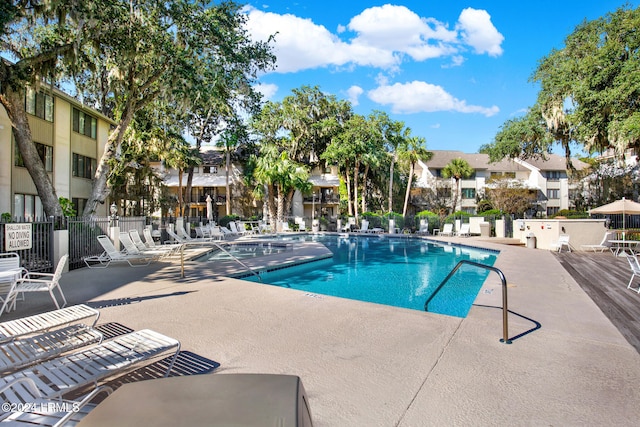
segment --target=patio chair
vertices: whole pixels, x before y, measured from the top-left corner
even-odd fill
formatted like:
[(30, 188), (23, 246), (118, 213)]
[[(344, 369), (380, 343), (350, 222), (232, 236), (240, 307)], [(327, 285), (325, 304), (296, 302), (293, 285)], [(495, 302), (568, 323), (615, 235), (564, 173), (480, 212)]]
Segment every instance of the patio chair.
[(570, 236), (565, 234), (559, 236), (557, 242), (552, 243), (551, 242), (550, 247), (558, 252), (561, 252), (563, 247), (567, 248), (568, 252), (571, 252), (571, 247), (569, 242), (570, 238)]
[(43, 397), (39, 390), (34, 379), (30, 378), (18, 378), (0, 388), (0, 394), (7, 396), (5, 402), (10, 410), (15, 405), (16, 410), (5, 411), (0, 417), (0, 422), (18, 426), (45, 426), (56, 427), (64, 425), (75, 425), (86, 415), (98, 405), (91, 402), (102, 393), (111, 394), (113, 389), (107, 386), (96, 387), (89, 393), (77, 400), (55, 399)]
[(72, 324), (79, 323), (92, 327), (96, 325), (100, 314), (99, 311), (82, 304), (64, 308), (0, 323), (0, 343), (11, 341), (26, 336), (39, 333), (45, 331), (49, 331), (64, 327)]
[(354, 230), (357, 232), (367, 233), (371, 231), (368, 229), (369, 223), (369, 221), (365, 219), (364, 218), (361, 222), (361, 226), (360, 229)]
[(581, 244), (581, 248), (586, 251), (593, 250), (593, 252), (603, 252), (611, 249), (612, 245), (609, 241), (614, 239), (616, 234), (615, 232), (607, 231), (604, 236), (600, 244), (582, 245)]
[(234, 221), (230, 221), (228, 225), (229, 225), (231, 232), (236, 235), (244, 235), (244, 229), (240, 230), (238, 227), (237, 223)]
[[(7, 296), (11, 290), (18, 278), (22, 277), (28, 271), (21, 266), (20, 258), (18, 254), (14, 252), (8, 252), (6, 253), (0, 253), (0, 303), (4, 305)], [(4, 309), (0, 311), (0, 315), (3, 313)]]
[(130, 233), (126, 232), (119, 232), (119, 238), (120, 242), (124, 247), (124, 249), (127, 255), (136, 256), (147, 256), (152, 258), (156, 260), (163, 257), (167, 256), (168, 251), (159, 249), (148, 249), (140, 250), (135, 244), (131, 238)]
[(190, 241), (193, 240), (193, 239), (190, 234), (191, 233), (187, 233), (183, 226), (178, 226), (176, 223), (175, 230), (176, 234), (186, 241)]
[(355, 226), (356, 222), (355, 217), (349, 217), (347, 222), (342, 228), (341, 226), (341, 231), (345, 232), (349, 232), (351, 231), (353, 226)]
[[(151, 330), (146, 329), (129, 333), (55, 358), (5, 376), (0, 379), (0, 387), (4, 387), (13, 383), (20, 378), (30, 378), (34, 380), (38, 391), (42, 398), (59, 398), (68, 393), (105, 380), (118, 375), (124, 375), (144, 363), (168, 356), (172, 357), (165, 374), (165, 378), (169, 374), (180, 350), (180, 342)], [(19, 401), (17, 396), (11, 396), (6, 389), (4, 393), (4, 401), (15, 402)]]
[(180, 236), (168, 228), (166, 230), (167, 234), (171, 237), (172, 240), (180, 244), (188, 243), (194, 241), (192, 240), (195, 240), (190, 237), (188, 239), (183, 237), (184, 236)]
[(165, 244), (161, 245), (157, 244), (153, 238), (152, 234), (150, 229), (146, 228), (143, 231), (143, 235), (145, 239), (145, 244), (148, 248), (153, 249), (169, 248), (173, 250), (174, 253), (176, 253), (180, 250), (181, 244), (174, 244), (169, 242), (165, 242)]
[(462, 224), (456, 235), (460, 237), (469, 237), (470, 235), (470, 224), (466, 223)]
[(420, 235), (429, 235), (429, 226), (428, 221), (424, 220), (420, 220), (420, 224), (419, 228), (415, 233), (415, 234)]
[[(0, 311), (0, 316), (5, 310), (10, 310), (15, 308), (16, 300), (18, 294), (37, 292), (48, 292), (50, 295), (57, 309), (63, 308), (67, 303), (65, 296), (59, 284), (59, 281), (69, 256), (66, 254), (60, 258), (54, 273), (49, 273), (29, 272), (24, 276), (16, 281), (15, 285), (11, 289), (7, 295)], [(57, 289), (62, 299), (63, 305), (61, 307), (56, 298), (53, 289)]]
[(105, 251), (101, 255), (89, 256), (83, 258), (86, 265), (90, 268), (106, 268), (113, 262), (127, 262), (132, 267), (139, 267), (148, 266), (155, 258), (145, 255), (130, 255), (125, 252), (117, 250), (108, 236), (104, 235), (97, 236), (98, 241)]
[(5, 374), (54, 357), (66, 352), (95, 343), (100, 343), (103, 339), (103, 334), (89, 326), (82, 324), (75, 324), (63, 328), (21, 338), (0, 344), (0, 373)]
[(632, 272), (632, 275), (628, 284), (627, 289), (630, 289), (635, 291), (640, 294), (640, 284), (638, 288), (639, 289), (636, 289), (632, 288), (632, 283), (635, 277), (638, 276), (640, 277), (640, 264), (637, 259), (636, 256), (624, 253), (627, 258), (628, 261)]
[(453, 225), (452, 223), (446, 223), (448, 224), (444, 224), (443, 228), (439, 233), (440, 236), (454, 236)]

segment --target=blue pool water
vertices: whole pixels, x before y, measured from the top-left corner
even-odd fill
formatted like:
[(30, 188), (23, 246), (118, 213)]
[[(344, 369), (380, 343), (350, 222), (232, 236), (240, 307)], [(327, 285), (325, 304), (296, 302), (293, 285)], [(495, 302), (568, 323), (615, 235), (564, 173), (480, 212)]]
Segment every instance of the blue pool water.
[[(417, 239), (365, 237), (309, 236), (305, 239), (317, 241), (325, 245), (333, 254), (333, 258), (260, 274), (263, 283), (302, 290), (312, 293), (328, 295), (424, 311), (424, 304), (426, 300), (460, 260), (469, 260), (492, 266), (497, 256), (497, 252), (471, 248), (437, 244)], [(486, 270), (464, 264), (429, 303), (429, 311), (459, 317), (466, 316), (488, 274)], [(258, 282), (257, 278), (248, 277), (243, 280)]]

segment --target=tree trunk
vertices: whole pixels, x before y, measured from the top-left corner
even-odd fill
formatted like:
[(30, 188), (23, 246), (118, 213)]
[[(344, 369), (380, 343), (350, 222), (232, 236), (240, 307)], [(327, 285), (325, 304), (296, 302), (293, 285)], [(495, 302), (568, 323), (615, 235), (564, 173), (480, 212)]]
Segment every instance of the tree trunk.
[(388, 209), (389, 213), (391, 213), (393, 208), (393, 188), (394, 170), (395, 154), (392, 158), (390, 168), (390, 173), (389, 190), (388, 199), (389, 197), (388, 204)]
[(414, 171), (414, 163), (410, 163), (410, 171), (409, 176), (405, 198), (403, 210), (403, 218), (406, 217), (406, 212), (407, 212), (410, 195), (411, 188), (412, 184), (412, 180)]
[(356, 161), (354, 168), (354, 181), (353, 185), (354, 191), (354, 215), (357, 221), (358, 215), (358, 179), (360, 162)]
[(231, 201), (230, 178), (230, 152), (227, 148), (226, 155), (226, 183), (225, 187), (226, 191), (226, 214), (227, 216), (231, 215)]
[(351, 183), (350, 172), (348, 168), (349, 167), (345, 167), (345, 182), (347, 191), (348, 213), (349, 216), (353, 216), (353, 209), (351, 193)]
[(83, 216), (93, 216), (97, 209), (98, 203), (104, 203), (110, 191), (107, 185), (108, 178), (110, 170), (108, 163), (111, 158), (115, 157), (117, 149), (121, 144), (126, 130), (133, 118), (134, 110), (133, 106), (128, 103), (124, 110), (122, 118), (120, 122), (109, 136), (102, 156), (99, 162), (94, 178), (91, 193), (84, 208)]
[(362, 202), (362, 206), (361, 211), (362, 213), (367, 212), (366, 197), (366, 192), (367, 186), (366, 188), (367, 182), (367, 177), (369, 169), (369, 165), (368, 164), (365, 166), (365, 170), (363, 176), (363, 181)]
[(284, 204), (285, 195), (280, 187), (281, 186), (276, 186), (277, 191), (277, 195), (276, 199), (277, 203), (277, 212), (276, 231), (282, 231), (282, 225), (281, 225), (284, 220)]
[(275, 199), (276, 195), (274, 186), (270, 184), (271, 185), (267, 185), (267, 208), (269, 217), (269, 221), (274, 230), (276, 230), (277, 224), (277, 209)]
[(293, 197), (295, 193), (295, 188), (291, 188), (287, 193), (285, 197), (284, 206), (284, 210), (283, 210), (285, 214), (289, 215), (291, 211), (292, 201)]
[(187, 169), (187, 183), (185, 189), (185, 209), (188, 213), (190, 210), (190, 206), (193, 201), (191, 196), (192, 190), (192, 186), (194, 171), (194, 167), (192, 166)]
[(452, 197), (453, 201), (452, 206), (452, 213), (455, 213), (458, 201), (458, 188), (459, 180), (455, 178), (454, 179), (454, 188), (452, 191)]
[[(25, 108), (24, 94), (22, 90), (14, 91), (9, 85), (5, 88), (6, 96), (0, 97), (0, 99), (9, 117), (12, 127), (14, 136), (25, 166), (35, 185), (39, 197), (42, 203), (44, 211), (47, 216), (53, 216), (58, 217), (63, 215), (56, 191), (49, 177), (44, 164), (40, 158), (33, 142), (30, 128)], [(14, 212), (21, 217), (23, 213)]]
[(183, 171), (180, 167), (178, 170), (178, 194), (179, 212), (179, 216), (182, 217), (184, 216), (183, 207), (184, 200), (183, 198), (182, 185)]

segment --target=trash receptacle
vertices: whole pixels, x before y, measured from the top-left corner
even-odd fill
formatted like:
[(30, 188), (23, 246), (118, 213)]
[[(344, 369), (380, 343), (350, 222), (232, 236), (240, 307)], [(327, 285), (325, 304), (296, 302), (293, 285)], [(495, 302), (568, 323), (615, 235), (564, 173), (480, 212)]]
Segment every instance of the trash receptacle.
[(537, 240), (536, 236), (532, 233), (529, 233), (526, 237), (527, 240), (526, 245), (527, 248), (535, 249), (536, 248)]
[(490, 237), (491, 233), (491, 227), (490, 223), (486, 222), (480, 222), (479, 225), (480, 229), (480, 233), (482, 237)]

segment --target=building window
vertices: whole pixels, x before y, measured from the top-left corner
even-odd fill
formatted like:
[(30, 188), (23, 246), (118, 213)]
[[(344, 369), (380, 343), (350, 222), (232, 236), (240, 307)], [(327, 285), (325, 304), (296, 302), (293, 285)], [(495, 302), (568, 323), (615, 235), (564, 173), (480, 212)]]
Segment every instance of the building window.
[(95, 159), (77, 154), (73, 152), (72, 165), (72, 175), (75, 177), (91, 179), (94, 177), (97, 163)]
[[(53, 172), (53, 147), (46, 145), (40, 143), (34, 142), (35, 147), (42, 162), (47, 172)], [(21, 167), (25, 167), (24, 161), (22, 157), (19, 149), (17, 143), (15, 145), (15, 153), (14, 162), (15, 166)]]
[(562, 178), (562, 172), (560, 171), (547, 171), (546, 174), (547, 179), (550, 180), (556, 181)]
[(37, 195), (15, 194), (14, 197), (14, 216), (27, 220), (31, 220), (40, 217), (41, 219), (44, 215), (42, 204), (40, 199)]
[(475, 199), (476, 195), (476, 189), (474, 188), (462, 188), (461, 191), (461, 197), (464, 199)]
[(76, 213), (76, 215), (82, 215), (82, 213), (88, 200), (89, 199), (77, 198), (72, 198), (72, 204), (74, 209)]
[(547, 210), (547, 216), (552, 216), (558, 213), (559, 209), (559, 207), (548, 207)]
[(559, 189), (547, 189), (547, 198), (550, 199), (559, 199)]
[(89, 115), (84, 112), (74, 108), (73, 111), (73, 131), (94, 139), (96, 139), (97, 135), (97, 119)]
[(443, 177), (442, 176), (442, 169), (433, 169), (432, 172), (433, 176), (439, 178)]
[(25, 106), (27, 113), (38, 117), (49, 122), (53, 122), (54, 101), (52, 96), (28, 87), (26, 94), (26, 99), (25, 97), (26, 104)]
[(203, 173), (208, 174), (217, 174), (217, 166), (203, 166)]

